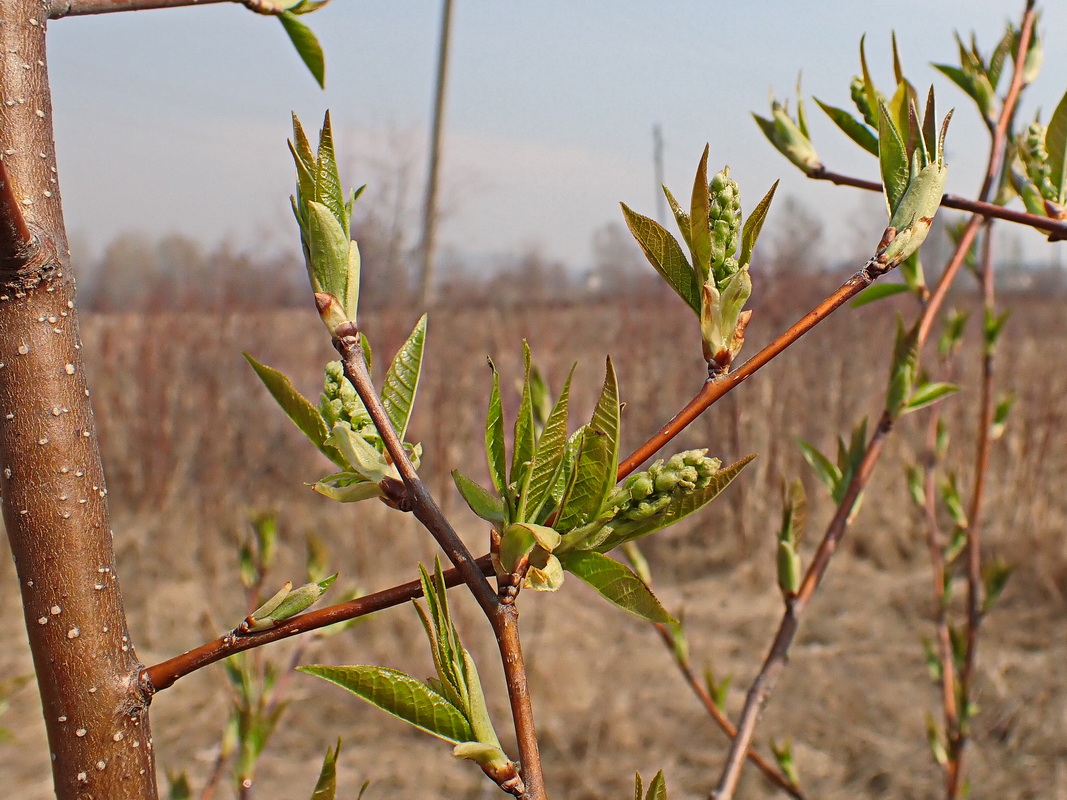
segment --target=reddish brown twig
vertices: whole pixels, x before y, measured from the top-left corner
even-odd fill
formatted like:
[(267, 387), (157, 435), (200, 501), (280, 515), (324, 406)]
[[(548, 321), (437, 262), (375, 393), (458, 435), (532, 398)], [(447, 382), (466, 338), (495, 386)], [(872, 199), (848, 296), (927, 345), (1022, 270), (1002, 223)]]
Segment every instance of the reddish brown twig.
[[(949, 751), (948, 800), (955, 800), (961, 796), (964, 759), (969, 736), (967, 721), (970, 711), (979, 632), (983, 616), (983, 592), (980, 526), (986, 480), (988, 475), (995, 406), (993, 387), (994, 369), (994, 348), (987, 344), (983, 346), (981, 392), (975, 459), (975, 474), (966, 527), (966, 566), (967, 596), (966, 649), (959, 677), (960, 708), (957, 715), (957, 724), (950, 732)], [(983, 310), (988, 315), (995, 314), (995, 292), (992, 262), (992, 227), (987, 224), (983, 242), (980, 273), (983, 292)]]
[[(412, 581), (342, 603), (314, 610), (284, 621), (270, 629), (239, 636), (232, 632), (180, 655), (143, 670), (141, 678), (148, 690), (153, 693), (168, 688), (181, 677), (237, 653), (297, 635), (363, 616), (408, 602), (422, 594), (421, 582)], [(452, 587), (462, 584), (464, 580), (456, 568), (444, 571), (445, 585)], [(475, 562), (485, 575), (494, 574), (490, 558), (487, 554)]]
[[(673, 655), (675, 663), (686, 682), (700, 701), (709, 715), (720, 728), (731, 739), (737, 735), (736, 729), (709, 693), (706, 686), (695, 673), (688, 659), (678, 652), (674, 645), (673, 637), (667, 626), (659, 623), (654, 623), (657, 632), (667, 648)], [(747, 752), (747, 757), (764, 775), (770, 782), (797, 800), (807, 800), (801, 789), (751, 746)]]
[(653, 436), (630, 455), (619, 466), (618, 476), (620, 480), (628, 475), (683, 430), (712, 405), (798, 340), (837, 309), (872, 283), (872, 278), (864, 268), (851, 277), (814, 309), (734, 371), (726, 374), (710, 378), (706, 381), (698, 394)]

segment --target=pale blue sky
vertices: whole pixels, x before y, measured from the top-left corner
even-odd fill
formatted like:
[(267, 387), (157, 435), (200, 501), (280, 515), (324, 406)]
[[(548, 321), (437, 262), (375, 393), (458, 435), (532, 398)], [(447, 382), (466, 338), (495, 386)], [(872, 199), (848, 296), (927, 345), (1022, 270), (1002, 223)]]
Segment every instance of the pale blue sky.
[[(619, 200), (651, 216), (655, 208), (651, 129), (656, 122), (664, 128), (667, 184), (687, 195), (703, 144), (710, 141), (712, 166), (730, 165), (748, 210), (777, 177), (784, 193), (799, 196), (823, 217), (831, 242), (855, 242), (854, 227), (866, 220), (874, 243), (885, 220), (871, 218), (878, 202), (862, 193), (807, 181), (762, 139), (748, 112), (766, 113), (768, 90), (791, 97), (798, 70), (803, 70), (805, 94), (848, 107), (848, 79), (858, 71), (858, 41), (863, 32), (877, 83), (890, 86), (890, 29), (897, 30), (906, 72), (919, 88), (935, 83), (941, 109), (959, 109), (949, 137), (950, 191), (972, 195), (979, 182), (985, 136), (968, 101), (927, 65), (930, 60), (956, 62), (953, 30), (977, 31), (984, 52), (996, 44), (1007, 18), (1021, 13), (1022, 0), (895, 0), (750, 0), (746, 2), (602, 0), (519, 2), (455, 0), (453, 59), (446, 119), (441, 244), (462, 251), (499, 254), (536, 244), (546, 253), (580, 267), (589, 262), (592, 231), (620, 219)], [(364, 202), (373, 202), (397, 182), (398, 164), (408, 162), (409, 202), (420, 202), (440, 7), (440, 0), (338, 0), (305, 20), (317, 31), (327, 54), (327, 91), (321, 93), (303, 68), (276, 21), (227, 5), (64, 19), (50, 25), (50, 55), (61, 182), (70, 232), (96, 249), (122, 229), (186, 233), (211, 243), (227, 236), (240, 245), (274, 248), (297, 240), (287, 201), (294, 177), (286, 147), (291, 109), (311, 127), (331, 107), (347, 184), (370, 183)], [(1053, 0), (1044, 10), (1045, 69), (1024, 107), (1028, 116), (1040, 105), (1048, 116), (1067, 84), (1067, 2)], [(875, 178), (875, 162), (846, 140), (809, 100), (815, 145), (829, 168)], [(1040, 238), (1026, 238), (1027, 255), (1045, 258)]]

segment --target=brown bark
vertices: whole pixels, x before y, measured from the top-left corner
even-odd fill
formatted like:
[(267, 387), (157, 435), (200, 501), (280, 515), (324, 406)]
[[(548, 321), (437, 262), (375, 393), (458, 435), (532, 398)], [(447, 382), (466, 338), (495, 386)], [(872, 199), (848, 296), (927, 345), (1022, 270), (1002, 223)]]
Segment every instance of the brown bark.
[(18, 575), (52, 757), (57, 798), (155, 798), (156, 788), (146, 699), (136, 680), (140, 666), (130, 643), (116, 576), (105, 486), (82, 363), (77, 318), (57, 179), (45, 52), (46, 7), (35, 0), (0, 0), (0, 147), (16, 210), (5, 204), (3, 229), (19, 230), (15, 215), (20, 209), (27, 229), (36, 240), (20, 263), (5, 262), (0, 269), (0, 489), (3, 495), (3, 516)]

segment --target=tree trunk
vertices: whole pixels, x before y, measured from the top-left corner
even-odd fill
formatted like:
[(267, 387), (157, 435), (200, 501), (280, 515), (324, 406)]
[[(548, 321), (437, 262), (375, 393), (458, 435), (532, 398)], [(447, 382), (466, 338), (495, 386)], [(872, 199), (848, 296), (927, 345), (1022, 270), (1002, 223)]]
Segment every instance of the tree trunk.
[(38, 0), (0, 0), (0, 149), (3, 159), (0, 217), (0, 487), (3, 497), (3, 516), (18, 575), (51, 752), (57, 798), (156, 798), (155, 774), (146, 698), (138, 680), (140, 667), (130, 642), (116, 576), (105, 485), (82, 362), (74, 295), (57, 179), (45, 47), (46, 5)]

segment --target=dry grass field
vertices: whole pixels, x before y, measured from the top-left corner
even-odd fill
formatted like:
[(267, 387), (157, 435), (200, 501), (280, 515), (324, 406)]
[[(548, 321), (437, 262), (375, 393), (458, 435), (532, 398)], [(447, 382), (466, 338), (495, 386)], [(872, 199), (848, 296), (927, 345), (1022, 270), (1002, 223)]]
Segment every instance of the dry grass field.
[[(82, 326), (109, 485), (122, 585), (140, 658), (152, 664), (233, 626), (244, 613), (235, 549), (252, 512), (274, 508), (280, 517), (283, 552), (276, 579), (300, 578), (305, 533), (321, 533), (343, 578), (369, 591), (414, 577), (414, 562), (433, 559), (429, 538), (412, 521), (373, 502), (344, 507), (316, 496), (303, 484), (328, 472), (327, 464), (284, 417), (240, 356), (242, 349), (290, 374), (304, 394), (317, 398), (330, 344), (311, 310), (229, 314), (89, 315)], [(929, 570), (919, 516), (907, 498), (902, 465), (918, 457), (923, 413), (902, 421), (793, 650), (792, 661), (756, 737), (761, 745), (790, 738), (809, 798), (936, 798), (943, 793), (925, 741), (924, 714), (937, 711), (937, 693), (926, 672), (920, 640), (932, 632)], [(799, 455), (798, 437), (827, 449), (862, 416), (881, 410), (896, 307), (890, 302), (841, 312), (707, 413), (676, 447), (707, 447), (724, 461), (755, 452), (761, 454), (726, 494), (695, 520), (658, 534), (644, 547), (667, 607), (684, 610), (694, 663), (735, 677), (727, 709), (735, 715), (766, 651), (782, 608), (772, 565), (782, 478), (805, 477), (814, 539), (832, 507)], [(1019, 395), (1006, 435), (995, 446), (986, 517), (987, 551), (1017, 564), (1017, 571), (982, 633), (978, 687), (979, 714), (969, 764), (972, 796), (1067, 800), (1067, 609), (1067, 335), (1062, 298), (1019, 297), (999, 354), (998, 381)], [(537, 363), (556, 387), (577, 359), (575, 416), (588, 416), (608, 352), (616, 362), (624, 401), (624, 447), (638, 445), (697, 391), (704, 377), (694, 318), (674, 299), (652, 294), (582, 306), (441, 309), (431, 314), (426, 367), (410, 438), (423, 441), (429, 485), (477, 553), (485, 552), (486, 533), (452, 489), (448, 468), (485, 477), (481, 429), (490, 378), (484, 357), (491, 354), (507, 383), (519, 374), (522, 337), (529, 340)], [(550, 790), (568, 800), (632, 796), (633, 771), (665, 770), (672, 798), (707, 796), (725, 755), (725, 740), (696, 704), (651, 627), (605, 604), (570, 578), (557, 596), (522, 595), (524, 637)], [(368, 800), (433, 796), (491, 798), (499, 791), (442, 744), (311, 678), (294, 677), (291, 707), (264, 758), (256, 798), (295, 800), (309, 796), (324, 749), (342, 735), (341, 796), (352, 797), (369, 778)], [(160, 768), (188, 771), (196, 789), (210, 768), (229, 699), (217, 665), (186, 679), (154, 700), (154, 730)], [(312, 646), (308, 661), (386, 664), (424, 676), (433, 671), (414, 611), (398, 607)], [(17, 738), (0, 744), (0, 773), (13, 798), (36, 800), (51, 796), (50, 769), (35, 692), (26, 687), (1, 719)], [(811, 277), (758, 303), (745, 354), (750, 354), (834, 285), (831, 276)], [(13, 566), (0, 562), (0, 678), (30, 672)], [(503, 715), (506, 699), (487, 627), (471, 601), (457, 600), (460, 630), (480, 659), (491, 705)], [(413, 312), (397, 309), (368, 313), (364, 322), (380, 361), (390, 357), (416, 320)], [(954, 444), (966, 455), (976, 422), (974, 391), (946, 400)], [(740, 794), (751, 799), (775, 793), (750, 767)], [(975, 329), (961, 360), (964, 386), (977, 370)], [(960, 486), (970, 485), (966, 456), (959, 463)]]

